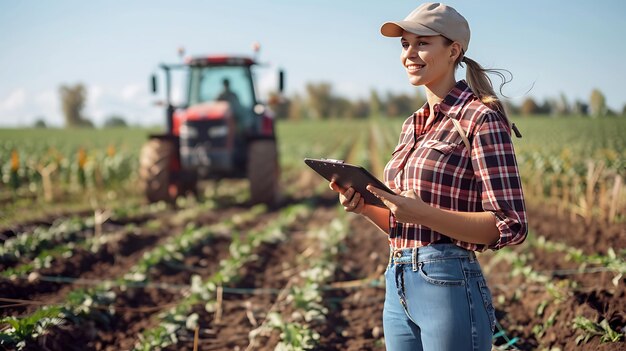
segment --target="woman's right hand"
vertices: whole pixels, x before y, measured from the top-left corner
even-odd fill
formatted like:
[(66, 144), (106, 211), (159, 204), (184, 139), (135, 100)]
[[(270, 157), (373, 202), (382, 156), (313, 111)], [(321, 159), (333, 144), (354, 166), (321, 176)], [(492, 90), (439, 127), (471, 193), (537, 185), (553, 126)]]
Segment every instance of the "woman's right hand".
[(363, 197), (351, 187), (344, 191), (335, 181), (331, 181), (329, 185), (330, 189), (340, 194), (339, 195), (339, 199), (340, 203), (344, 206), (345, 211), (354, 213), (361, 214), (365, 208), (365, 203)]

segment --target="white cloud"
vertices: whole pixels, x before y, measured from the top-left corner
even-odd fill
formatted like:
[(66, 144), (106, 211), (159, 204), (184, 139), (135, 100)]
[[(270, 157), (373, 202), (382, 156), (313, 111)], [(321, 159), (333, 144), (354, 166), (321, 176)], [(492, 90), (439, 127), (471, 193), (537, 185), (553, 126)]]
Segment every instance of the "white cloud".
[(142, 87), (138, 84), (134, 83), (132, 84), (126, 85), (121, 91), (121, 98), (126, 101), (133, 101), (142, 91)]
[(7, 112), (15, 112), (22, 107), (23, 107), (26, 101), (26, 93), (23, 88), (19, 88), (14, 90), (10, 93), (8, 97), (1, 101), (0, 102), (0, 111)]
[(278, 70), (275, 66), (270, 66), (257, 69), (256, 79), (257, 77), (256, 86), (259, 94), (258, 99), (265, 100), (269, 97), (269, 93), (278, 91), (279, 85), (278, 87), (279, 75)]
[(35, 102), (39, 105), (43, 107), (49, 107), (54, 105), (58, 105), (59, 99), (59, 97), (54, 90), (47, 90), (41, 92), (37, 94), (35, 98)]
[(100, 100), (103, 95), (104, 91), (104, 90), (101, 86), (97, 85), (93, 85), (86, 87), (88, 94), (87, 101), (95, 104), (96, 103)]
[(152, 100), (148, 93), (147, 89), (143, 89), (141, 84), (133, 83), (129, 83), (121, 86), (111, 86), (89, 85), (87, 88), (89, 95), (87, 99), (84, 114), (93, 122), (98, 126), (102, 126), (108, 117), (114, 115), (118, 115), (124, 118), (131, 124), (154, 124), (155, 120), (160, 121), (161, 113), (155, 113), (154, 108), (151, 104)]
[(57, 126), (63, 126), (64, 120), (61, 110), (59, 93), (55, 90), (51, 89), (52, 90), (45, 90), (37, 93), (34, 99), (34, 108), (33, 113), (44, 118), (47, 124)]

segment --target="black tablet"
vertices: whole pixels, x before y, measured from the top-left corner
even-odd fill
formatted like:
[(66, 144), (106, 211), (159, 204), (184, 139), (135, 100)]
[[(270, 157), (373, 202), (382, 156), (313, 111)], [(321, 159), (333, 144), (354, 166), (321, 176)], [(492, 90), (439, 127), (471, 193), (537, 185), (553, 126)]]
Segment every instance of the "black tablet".
[(305, 158), (304, 162), (310, 167), (330, 182), (333, 180), (341, 187), (345, 189), (352, 187), (364, 197), (365, 203), (380, 207), (386, 208), (383, 202), (373, 194), (366, 189), (368, 184), (388, 192), (394, 194), (386, 185), (375, 177), (363, 167), (346, 163), (340, 160), (322, 159), (313, 159)]

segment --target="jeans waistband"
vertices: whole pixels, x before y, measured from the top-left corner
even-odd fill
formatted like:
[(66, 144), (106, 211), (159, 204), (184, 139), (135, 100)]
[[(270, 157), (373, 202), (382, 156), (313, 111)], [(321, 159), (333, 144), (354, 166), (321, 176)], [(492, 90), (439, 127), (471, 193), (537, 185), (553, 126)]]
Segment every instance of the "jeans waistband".
[(458, 258), (469, 258), (471, 262), (476, 259), (474, 251), (467, 250), (454, 244), (445, 243), (443, 244), (433, 244), (416, 248), (408, 248), (398, 249), (390, 248), (390, 255), (389, 264), (393, 263), (398, 264), (411, 264), (415, 265), (420, 262), (435, 260), (440, 260)]

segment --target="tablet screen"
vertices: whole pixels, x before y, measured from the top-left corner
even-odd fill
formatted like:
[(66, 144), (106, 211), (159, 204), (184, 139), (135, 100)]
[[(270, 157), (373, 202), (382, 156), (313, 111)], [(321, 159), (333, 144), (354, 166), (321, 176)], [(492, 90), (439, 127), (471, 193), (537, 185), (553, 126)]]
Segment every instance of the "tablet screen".
[(343, 161), (320, 159), (312, 159), (306, 158), (305, 163), (328, 181), (334, 180), (339, 186), (345, 189), (352, 187), (361, 194), (366, 203), (380, 207), (387, 208), (382, 201), (366, 189), (367, 185), (371, 185), (378, 188), (393, 194), (393, 192), (382, 182), (375, 177), (363, 167), (342, 162)]

